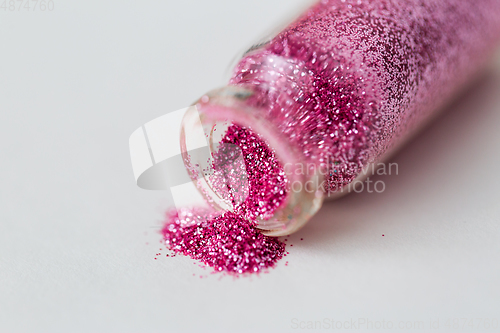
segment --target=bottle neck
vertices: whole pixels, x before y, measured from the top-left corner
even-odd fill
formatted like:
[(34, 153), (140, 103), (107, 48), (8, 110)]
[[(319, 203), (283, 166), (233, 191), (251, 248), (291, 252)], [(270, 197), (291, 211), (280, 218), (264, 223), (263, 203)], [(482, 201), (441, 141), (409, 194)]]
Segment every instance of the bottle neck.
[[(269, 111), (274, 101), (265, 98), (266, 92), (258, 87), (246, 86), (227, 86), (210, 92), (202, 97), (187, 111), (184, 117), (181, 130), (181, 149), (186, 167), (190, 173), (200, 192), (215, 209), (223, 211), (229, 211), (234, 209), (235, 202), (234, 195), (228, 195), (224, 189), (234, 188), (235, 180), (222, 177), (214, 177), (213, 168), (213, 159), (197, 159), (189, 153), (196, 144), (195, 140), (190, 136), (196, 126), (201, 126), (208, 141), (211, 156), (220, 155), (224, 134), (228, 127), (233, 124), (249, 129), (260, 137), (274, 153), (286, 176), (286, 195), (277, 209), (270, 215), (261, 215), (256, 217), (257, 226), (266, 234), (272, 236), (281, 236), (289, 234), (297, 230), (307, 222), (321, 206), (324, 193), (322, 189), (323, 178), (315, 164), (307, 160), (300, 148), (291, 141)], [(231, 154), (233, 162), (238, 154), (237, 147)], [(239, 202), (243, 200), (245, 191), (239, 191)], [(233, 182), (227, 186), (221, 186), (221, 180)], [(241, 183), (245, 183), (245, 173), (237, 181)], [(227, 145), (224, 149), (227, 154)]]

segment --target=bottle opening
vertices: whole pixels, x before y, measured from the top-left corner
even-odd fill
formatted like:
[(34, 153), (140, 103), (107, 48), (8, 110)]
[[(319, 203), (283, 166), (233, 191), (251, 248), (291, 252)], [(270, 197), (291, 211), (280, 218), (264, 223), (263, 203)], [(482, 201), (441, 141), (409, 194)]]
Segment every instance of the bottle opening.
[[(232, 211), (243, 215), (247, 219), (256, 221), (257, 225), (266, 235), (277, 236), (286, 235), (299, 229), (321, 206), (323, 195), (320, 184), (323, 180), (318, 172), (297, 172), (304, 167), (304, 159), (302, 155), (266, 116), (266, 110), (250, 106), (248, 102), (253, 94), (251, 90), (231, 86), (210, 92), (187, 110), (182, 122), (181, 135), (181, 151), (185, 165), (199, 191), (213, 208), (219, 211)], [(201, 127), (210, 151), (200, 154), (194, 148), (200, 146), (199, 138), (189, 133), (198, 133)]]

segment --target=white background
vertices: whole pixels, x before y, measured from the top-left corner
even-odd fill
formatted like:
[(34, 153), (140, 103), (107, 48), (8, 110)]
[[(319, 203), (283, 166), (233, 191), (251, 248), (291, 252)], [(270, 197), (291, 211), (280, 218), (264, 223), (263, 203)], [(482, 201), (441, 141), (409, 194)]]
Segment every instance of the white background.
[(301, 0), (215, 1), (54, 1), (54, 11), (16, 11), (0, 11), (0, 332), (231, 332), (300, 331), (308, 322), (328, 319), (348, 321), (364, 318), (373, 322), (391, 321), (394, 327), (423, 321), (427, 328), (431, 319), (444, 331), (449, 318), (472, 318), (477, 329), (478, 319), (500, 320), (500, 181), (498, 177), (500, 162), (500, 63), (459, 99), (444, 114), (391, 160), (399, 165), (399, 175), (376, 177), (386, 183), (386, 191), (381, 194), (354, 194), (326, 205), (302, 231), (291, 237), (290, 255), (268, 274), (238, 279), (210, 274), (185, 257), (153, 259), (161, 246), (157, 232), (170, 201), (167, 193), (141, 190), (135, 185), (128, 150), (128, 137), (138, 126), (169, 111), (186, 107), (207, 91), (224, 84), (228, 66), (236, 55), (296, 8)]

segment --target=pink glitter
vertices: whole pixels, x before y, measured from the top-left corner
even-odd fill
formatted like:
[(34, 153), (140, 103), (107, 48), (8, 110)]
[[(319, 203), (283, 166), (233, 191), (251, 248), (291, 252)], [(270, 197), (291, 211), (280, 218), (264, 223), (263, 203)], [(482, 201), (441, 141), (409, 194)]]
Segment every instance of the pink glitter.
[[(252, 48), (236, 66), (230, 85), (241, 86), (252, 92), (246, 100), (247, 105), (261, 113), (260, 118), (275, 127), (289, 145), (303, 153), (303, 162), (328, 166), (325, 192), (338, 191), (358, 177), (364, 167), (383, 158), (394, 150), (452, 97), (460, 91), (483, 66), (493, 50), (500, 36), (500, 1), (496, 0), (369, 0), (323, 0), (310, 8), (297, 20), (266, 43)], [(285, 255), (284, 244), (277, 239), (262, 235), (255, 227), (255, 219), (269, 217), (286, 199), (286, 177), (272, 150), (254, 133), (235, 125), (229, 127), (223, 142), (236, 144), (242, 149), (249, 182), (249, 194), (241, 205), (236, 202), (235, 210), (218, 216), (205, 212), (186, 211), (179, 216), (169, 213), (163, 233), (168, 249), (199, 260), (218, 271), (237, 273), (257, 272), (272, 266)], [(209, 103), (209, 98), (202, 98), (200, 103)]]
[(296, 147), (303, 153), (305, 163), (327, 164), (330, 170), (325, 191), (337, 191), (354, 180), (369, 163), (378, 161), (396, 148), (451, 98), (461, 90), (484, 65), (497, 44), (500, 36), (500, 0), (323, 0), (310, 8), (302, 16), (267, 43), (251, 49), (237, 65), (231, 83), (255, 92), (248, 103), (260, 111), (262, 118), (277, 127), (292, 147)]
[[(226, 212), (221, 215), (205, 211), (194, 211), (184, 210), (180, 217), (176, 211), (167, 212), (167, 222), (162, 232), (167, 248), (175, 253), (179, 253), (200, 261), (218, 271), (222, 271), (234, 274), (253, 273), (262, 271), (274, 266), (284, 255), (285, 243), (276, 238), (265, 236), (256, 228), (256, 224), (253, 219), (258, 216), (265, 216), (273, 213), (286, 195), (285, 187), (286, 181), (283, 170), (273, 153), (261, 139), (247, 129), (232, 124), (226, 133), (223, 142), (237, 144), (242, 150), (245, 164), (249, 179), (249, 195), (243, 203), (235, 207), (235, 212)], [(225, 161), (216, 158), (215, 161), (225, 166)]]
[(222, 142), (238, 145), (242, 150), (243, 155), (249, 182), (249, 194), (244, 203), (236, 208), (237, 212), (241, 214), (248, 219), (254, 219), (258, 216), (265, 218), (271, 216), (283, 201), (286, 195), (286, 177), (283, 168), (277, 160), (272, 150), (257, 136), (248, 130), (239, 126), (231, 125), (228, 129)]
[(239, 215), (227, 212), (214, 218), (203, 219), (192, 224), (188, 224), (176, 215), (167, 217), (168, 222), (163, 231), (165, 241), (170, 250), (174, 251), (200, 261), (218, 271), (237, 274), (258, 272), (274, 266), (278, 260), (283, 257), (285, 244), (277, 238), (265, 236), (256, 229), (254, 224), (244, 219)]

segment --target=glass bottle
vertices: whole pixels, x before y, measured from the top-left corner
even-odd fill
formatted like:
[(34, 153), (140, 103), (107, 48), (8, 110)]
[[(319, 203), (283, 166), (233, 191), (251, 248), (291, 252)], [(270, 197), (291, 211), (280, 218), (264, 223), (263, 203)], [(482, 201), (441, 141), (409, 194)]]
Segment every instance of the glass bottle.
[[(296, 20), (267, 41), (251, 48), (237, 64), (228, 85), (203, 95), (186, 113), (181, 131), (181, 148), (187, 168), (195, 174), (208, 165), (210, 161), (193, 159), (188, 153), (192, 144), (189, 134), (201, 123), (209, 142), (209, 147), (216, 152), (223, 130), (231, 123), (249, 128), (260, 136), (274, 150), (288, 177), (289, 187), (286, 199), (273, 215), (259, 218), (258, 225), (267, 235), (280, 236), (299, 230), (321, 206), (324, 199), (343, 195), (348, 185), (369, 175), (375, 163), (383, 161), (434, 116), (451, 98), (462, 90), (484, 68), (500, 37), (500, 1), (450, 0), (371, 1), (325, 0), (310, 7)], [(229, 209), (220, 202), (221, 196), (204, 176), (197, 181), (201, 192), (220, 209)], [(220, 129), (216, 136), (214, 129)]]

